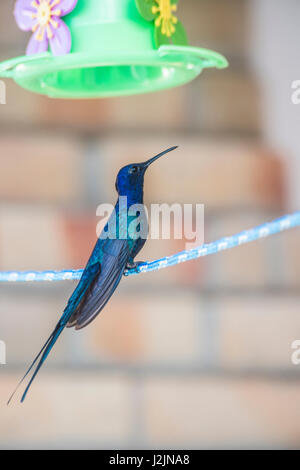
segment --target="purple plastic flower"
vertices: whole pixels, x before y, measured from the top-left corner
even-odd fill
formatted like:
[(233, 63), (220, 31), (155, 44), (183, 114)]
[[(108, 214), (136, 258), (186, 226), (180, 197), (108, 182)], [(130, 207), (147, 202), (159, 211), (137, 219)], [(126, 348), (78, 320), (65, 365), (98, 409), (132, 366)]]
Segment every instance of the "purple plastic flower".
[(24, 31), (32, 31), (33, 33), (28, 45), (26, 53), (28, 55), (40, 54), (47, 51), (50, 43), (51, 49), (54, 56), (64, 55), (70, 52), (72, 43), (70, 30), (61, 18), (73, 11), (77, 4), (77, 0), (17, 0), (15, 7), (14, 14), (19, 28)]

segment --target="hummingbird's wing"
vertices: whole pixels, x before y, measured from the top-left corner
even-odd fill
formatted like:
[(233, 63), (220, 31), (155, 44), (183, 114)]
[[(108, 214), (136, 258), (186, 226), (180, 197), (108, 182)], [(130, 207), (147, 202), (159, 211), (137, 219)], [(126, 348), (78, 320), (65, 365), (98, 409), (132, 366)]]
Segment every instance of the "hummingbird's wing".
[(77, 287), (70, 298), (62, 316), (50, 336), (11, 396), (8, 403), (9, 403), (18, 388), (32, 370), (37, 363), (37, 365), (27, 386), (22, 396), (21, 402), (23, 402), (36, 376), (65, 327), (75, 326), (78, 329), (84, 328), (98, 315), (108, 301), (118, 285), (120, 281), (130, 254), (129, 244), (127, 240), (112, 240), (108, 239), (101, 242), (100, 246), (101, 256), (101, 261), (90, 262), (85, 269)]
[(101, 263), (101, 267), (97, 275), (86, 291), (79, 304), (69, 320), (67, 327), (74, 327), (78, 330), (87, 326), (102, 310), (114, 292), (120, 281), (125, 269), (127, 261), (130, 255), (130, 248), (128, 240), (116, 240), (106, 239), (101, 247), (102, 256)]

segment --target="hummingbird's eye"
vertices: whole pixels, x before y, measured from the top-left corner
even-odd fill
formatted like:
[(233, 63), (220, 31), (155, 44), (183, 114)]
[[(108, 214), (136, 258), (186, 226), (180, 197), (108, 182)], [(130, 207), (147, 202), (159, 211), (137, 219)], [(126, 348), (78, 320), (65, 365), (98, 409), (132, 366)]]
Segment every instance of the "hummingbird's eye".
[(129, 172), (131, 173), (129, 174), (134, 174), (138, 172), (138, 167), (137, 166), (133, 166), (133, 168), (132, 166)]

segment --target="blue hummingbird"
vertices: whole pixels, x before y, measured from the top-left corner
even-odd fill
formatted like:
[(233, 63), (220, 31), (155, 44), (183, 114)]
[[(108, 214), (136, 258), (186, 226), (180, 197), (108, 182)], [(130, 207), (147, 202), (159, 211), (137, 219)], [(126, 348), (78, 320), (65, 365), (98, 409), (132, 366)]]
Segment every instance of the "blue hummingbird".
[[(69, 328), (74, 327), (77, 331), (89, 325), (103, 309), (117, 288), (125, 271), (129, 269), (136, 269), (142, 262), (135, 262), (135, 258), (145, 244), (147, 236), (132, 236), (129, 229), (134, 216), (130, 215), (129, 208), (137, 204), (142, 208), (138, 217), (147, 220), (147, 216), (143, 204), (144, 175), (146, 171), (152, 163), (164, 155), (176, 149), (176, 146), (168, 149), (143, 163), (127, 165), (119, 171), (116, 181), (116, 189), (118, 193), (118, 198), (115, 208), (102, 233), (98, 239), (80, 280), (76, 288), (70, 298), (62, 315), (53, 331), (13, 393), (8, 402), (9, 403), (20, 385), (37, 365), (23, 394), (21, 400), (23, 402), (36, 376), (65, 327)], [(107, 237), (112, 216), (116, 229), (115, 238)], [(126, 205), (120, 203), (126, 196)], [(120, 238), (120, 233), (124, 234)]]

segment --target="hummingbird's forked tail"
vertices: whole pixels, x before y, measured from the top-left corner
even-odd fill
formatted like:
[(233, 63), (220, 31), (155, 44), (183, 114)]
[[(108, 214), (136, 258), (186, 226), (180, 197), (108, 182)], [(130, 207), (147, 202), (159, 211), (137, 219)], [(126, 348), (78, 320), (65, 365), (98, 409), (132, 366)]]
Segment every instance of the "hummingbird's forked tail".
[(47, 358), (54, 345), (62, 332), (66, 325), (66, 321), (60, 321), (57, 325), (52, 333), (44, 345), (39, 353), (34, 360), (26, 373), (19, 383), (9, 399), (7, 404), (8, 406), (19, 387), (25, 379), (29, 374), (39, 359), (38, 364), (24, 392), (21, 399), (21, 403), (23, 403), (29, 390), (29, 389), (41, 367)]

